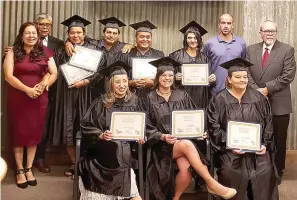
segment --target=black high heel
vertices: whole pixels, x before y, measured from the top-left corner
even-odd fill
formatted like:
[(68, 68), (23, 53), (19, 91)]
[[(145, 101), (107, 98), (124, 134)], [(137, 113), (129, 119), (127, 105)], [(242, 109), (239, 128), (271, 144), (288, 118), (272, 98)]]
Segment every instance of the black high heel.
[[(36, 179), (34, 180), (28, 180), (27, 178), (27, 181), (28, 185), (32, 186), (36, 186), (37, 184), (37, 180)], [(33, 177), (34, 176), (32, 171), (32, 167), (28, 168), (25, 168), (25, 173), (30, 172), (32, 172)]]
[[(23, 183), (17, 183), (17, 177), (16, 180), (17, 187), (24, 189), (28, 187), (28, 181), (27, 181)], [(16, 174), (15, 172), (16, 176), (20, 174), (24, 174), (24, 175), (26, 178), (25, 174), (25, 170), (23, 169), (18, 169), (20, 170), (16, 170)]]

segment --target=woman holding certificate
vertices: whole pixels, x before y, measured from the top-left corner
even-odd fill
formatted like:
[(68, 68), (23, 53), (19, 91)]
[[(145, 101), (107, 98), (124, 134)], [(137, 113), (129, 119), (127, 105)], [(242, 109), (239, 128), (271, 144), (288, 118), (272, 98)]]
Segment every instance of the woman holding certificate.
[[(95, 200), (99, 199), (110, 200), (126, 199), (141, 200), (138, 191), (136, 183), (136, 179), (133, 168), (133, 163), (136, 161), (132, 158), (131, 151), (130, 142), (114, 140), (116, 133), (110, 131), (112, 127), (111, 121), (113, 112), (136, 112), (140, 110), (138, 97), (129, 91), (127, 72), (131, 67), (120, 61), (117, 62), (107, 67), (100, 72), (108, 77), (108, 81), (106, 85), (106, 94), (94, 101), (81, 121), (81, 129), (84, 137), (93, 138), (93, 143), (86, 150), (85, 154), (79, 162), (79, 186), (81, 193), (81, 200)], [(139, 139), (138, 143), (144, 144), (144, 139)]]
[[(181, 29), (180, 32), (184, 34), (183, 47), (182, 49), (179, 49), (170, 54), (169, 57), (182, 64), (187, 64), (179, 68), (178, 72), (179, 71), (176, 75), (176, 80), (177, 84), (180, 88), (185, 90), (190, 96), (197, 107), (201, 109), (206, 109), (209, 102), (210, 92), (209, 83), (214, 83), (216, 79), (215, 75), (210, 73), (208, 65), (208, 58), (200, 51), (203, 45), (202, 40), (202, 36), (208, 32), (195, 21), (191, 21), (191, 22)], [(182, 75), (181, 71), (184, 71)]]
[[(86, 112), (92, 101), (92, 97), (90, 84), (98, 81), (97, 72), (91, 73), (78, 67), (70, 66), (70, 69), (76, 70), (74, 74), (66, 74), (64, 70), (62, 74), (62, 68), (70, 59), (63, 47), (56, 52), (55, 59), (58, 66), (60, 66), (57, 84), (57, 89), (56, 102), (54, 114), (53, 131), (53, 145), (60, 145), (62, 144), (66, 145), (66, 149), (73, 164), (75, 160), (75, 150), (74, 146), (75, 136), (79, 128), (79, 123), (83, 116)], [(78, 15), (75, 15), (61, 23), (68, 27), (68, 38), (73, 45), (93, 50), (100, 50), (94, 45), (89, 43), (84, 40), (86, 35), (85, 27), (91, 23)], [(79, 76), (82, 74), (90, 74), (82, 80), (80, 79), (69, 86), (67, 77)], [(73, 165), (64, 172), (65, 176), (72, 176), (74, 172)], [(101, 57), (99, 68), (103, 66), (105, 62), (104, 56)], [(103, 88), (98, 88), (98, 90), (103, 90)], [(67, 71), (70, 73), (71, 70)]]
[(220, 158), (221, 166), (217, 172), (220, 183), (236, 189), (239, 193), (232, 199), (237, 200), (246, 199), (246, 193), (249, 200), (275, 200), (279, 199), (274, 163), (271, 157), (273, 149), (273, 132), (271, 108), (268, 99), (258, 91), (251, 88), (247, 87), (248, 79), (247, 67), (253, 66), (252, 64), (240, 58), (237, 58), (220, 65), (229, 71), (226, 83), (226, 88), (220, 92), (212, 99), (208, 108), (208, 127), (212, 145), (217, 151)]
[(207, 163), (206, 158), (202, 155), (191, 141), (185, 139), (179, 140), (175, 137), (171, 135), (172, 131), (171, 112), (178, 110), (193, 110), (196, 108), (190, 96), (184, 91), (175, 89), (174, 84), (174, 72), (181, 65), (169, 57), (165, 57), (151, 62), (150, 63), (157, 67), (157, 74), (155, 80), (155, 89), (148, 94), (145, 102), (144, 103), (144, 107), (147, 113), (149, 120), (153, 127), (147, 127), (147, 143), (151, 148), (151, 160), (148, 164), (148, 178), (150, 185), (150, 199), (163, 200), (173, 196), (172, 192), (174, 185), (174, 169), (172, 166), (174, 159), (179, 170), (175, 183), (176, 184), (175, 191), (174, 200), (178, 200), (191, 181), (191, 169), (199, 174), (205, 181), (208, 187), (210, 193), (214, 193), (225, 199), (230, 199), (236, 194), (236, 190), (225, 187), (212, 178), (208, 171), (207, 166), (203, 163)]

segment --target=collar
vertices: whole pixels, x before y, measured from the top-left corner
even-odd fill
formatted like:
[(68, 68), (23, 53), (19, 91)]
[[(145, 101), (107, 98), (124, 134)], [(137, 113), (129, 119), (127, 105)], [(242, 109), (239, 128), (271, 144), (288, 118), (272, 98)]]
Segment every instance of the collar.
[[(220, 36), (220, 34), (218, 34), (217, 37), (218, 42), (220, 43), (223, 42), (227, 42), (223, 40), (222, 40)], [(235, 42), (236, 41), (236, 37), (232, 32), (232, 38), (231, 42)]]
[(267, 46), (266, 45), (263, 41), (263, 48), (262, 49), (264, 53), (266, 47), (267, 49), (268, 47), (268, 50), (270, 53), (275, 43), (271, 44), (273, 45)]
[[(241, 99), (241, 103), (252, 103), (257, 101), (258, 97), (256, 97), (256, 96), (251, 88), (247, 87), (246, 90)], [(230, 96), (231, 97), (230, 100), (228, 98), (228, 102), (231, 103), (237, 103), (237, 104), (239, 103), (238, 99), (234, 97), (231, 93), (231, 92), (226, 89), (227, 96)], [(257, 90), (256, 92), (258, 92)]]
[(48, 42), (48, 36), (46, 36), (46, 38), (45, 36), (43, 40), (47, 42)]

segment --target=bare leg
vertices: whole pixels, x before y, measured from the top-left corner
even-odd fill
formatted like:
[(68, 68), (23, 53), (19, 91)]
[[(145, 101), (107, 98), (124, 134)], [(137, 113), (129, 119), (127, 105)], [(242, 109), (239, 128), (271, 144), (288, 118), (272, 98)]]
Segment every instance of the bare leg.
[[(37, 147), (36, 145), (34, 146), (27, 147), (27, 168), (31, 168), (33, 163), (36, 151), (36, 147)], [(27, 179), (28, 181), (33, 180), (35, 180), (35, 176), (34, 178), (32, 171), (27, 171), (29, 172), (26, 172)]]
[(75, 163), (75, 147), (73, 146), (66, 146), (67, 154), (68, 152), (69, 158), (70, 158), (72, 163)]
[(139, 196), (135, 197), (130, 200), (141, 200), (143, 199)]
[[(15, 158), (17, 170), (25, 168), (23, 166), (23, 153), (24, 147), (16, 147), (14, 148), (13, 149), (13, 150)], [(23, 174), (19, 174), (15, 177), (17, 178), (17, 183), (21, 184), (22, 183), (26, 182), (27, 181), (25, 175)]]
[(176, 160), (176, 161), (179, 171), (176, 177), (176, 182), (175, 195), (173, 199), (174, 200), (179, 200), (179, 199), (190, 183), (192, 178), (192, 176), (188, 169), (190, 167), (190, 163), (188, 161), (185, 157), (181, 157), (177, 159)]
[(177, 141), (174, 145), (173, 152), (173, 159), (176, 159), (182, 157), (186, 157), (188, 161), (195, 170), (205, 181), (208, 187), (213, 190), (216, 194), (221, 195), (227, 194), (229, 190), (227, 189), (229, 188), (225, 187), (219, 183), (214, 179), (213, 179), (209, 173), (207, 166), (202, 163), (199, 155), (195, 147), (191, 141), (187, 140), (179, 140), (181, 141)]

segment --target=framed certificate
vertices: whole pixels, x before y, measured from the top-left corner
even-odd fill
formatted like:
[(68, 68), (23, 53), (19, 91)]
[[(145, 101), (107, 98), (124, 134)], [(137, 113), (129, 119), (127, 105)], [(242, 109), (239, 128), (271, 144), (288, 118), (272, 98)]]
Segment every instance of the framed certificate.
[(134, 141), (132, 140), (144, 139), (145, 125), (146, 125), (145, 118), (145, 113), (139, 112), (113, 112), (111, 118), (111, 122), (110, 131), (112, 132), (113, 138), (114, 139), (119, 140)]
[(100, 61), (103, 54), (103, 52), (101, 51), (91, 49), (80, 46), (76, 46), (75, 49), (76, 49), (76, 53), (70, 58), (69, 64), (75, 66), (89, 71), (96, 72), (98, 68), (99, 64)]
[(260, 150), (261, 146), (261, 126), (260, 124), (250, 123), (231, 121), (228, 122), (227, 133), (227, 148), (232, 149), (242, 149), (242, 151), (249, 152), (255, 152)]
[(69, 86), (73, 84), (78, 81), (82, 80), (94, 74), (94, 72), (87, 71), (68, 64), (69, 63), (67, 63), (60, 66), (62, 73), (64, 76), (66, 81)]
[(196, 138), (201, 137), (204, 133), (204, 111), (202, 110), (184, 110), (182, 111), (173, 111), (172, 114), (172, 135), (176, 137), (177, 138)]
[(208, 64), (183, 64), (181, 68), (182, 78), (182, 85), (209, 85), (208, 76), (209, 78), (209, 68)]
[(145, 79), (143, 78), (153, 79), (155, 78), (157, 69), (152, 65), (147, 62), (150, 62), (156, 60), (156, 59), (137, 58), (136, 58), (132, 58), (132, 79)]

